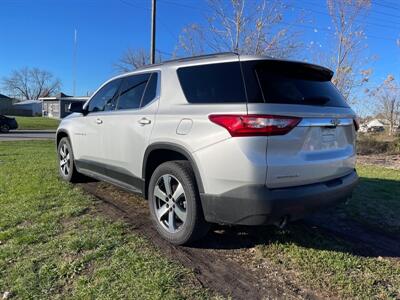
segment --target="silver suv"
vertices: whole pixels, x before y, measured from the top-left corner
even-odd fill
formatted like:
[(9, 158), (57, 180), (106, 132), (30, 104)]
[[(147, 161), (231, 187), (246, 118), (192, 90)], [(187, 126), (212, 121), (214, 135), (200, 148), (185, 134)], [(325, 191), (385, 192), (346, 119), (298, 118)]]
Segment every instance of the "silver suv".
[(170, 242), (180, 244), (191, 242), (205, 235), (211, 223), (252, 225), (273, 224), (283, 225), (288, 221), (295, 220), (316, 209), (345, 200), (350, 196), (358, 180), (355, 168), (355, 141), (357, 126), (354, 113), (331, 82), (332, 71), (323, 67), (305, 63), (225, 53), (171, 61), (146, 67), (114, 78), (102, 85), (84, 105), (73, 103), (69, 109), (74, 113), (62, 121), (57, 132), (57, 144), (60, 174), (63, 179), (73, 182), (82, 174), (106, 181), (134, 192), (139, 192), (148, 200), (152, 218), (159, 233)]

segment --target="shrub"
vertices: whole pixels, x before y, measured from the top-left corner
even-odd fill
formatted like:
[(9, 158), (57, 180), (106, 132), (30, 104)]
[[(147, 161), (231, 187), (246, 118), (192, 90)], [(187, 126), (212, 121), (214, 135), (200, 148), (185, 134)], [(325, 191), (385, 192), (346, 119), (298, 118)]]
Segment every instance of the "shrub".
[(400, 138), (398, 137), (390, 140), (386, 139), (380, 139), (374, 136), (366, 135), (360, 135), (357, 139), (357, 154), (363, 155), (380, 154), (400, 154)]

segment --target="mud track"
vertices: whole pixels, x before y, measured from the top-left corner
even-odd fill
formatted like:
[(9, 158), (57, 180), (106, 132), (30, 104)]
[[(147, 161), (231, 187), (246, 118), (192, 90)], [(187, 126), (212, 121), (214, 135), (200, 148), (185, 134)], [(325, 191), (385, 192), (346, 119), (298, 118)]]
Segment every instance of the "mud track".
[[(116, 220), (122, 220), (128, 223), (133, 231), (146, 236), (164, 255), (188, 268), (193, 270), (199, 283), (213, 293), (236, 299), (316, 299), (325, 298), (330, 295), (324, 295), (308, 290), (288, 274), (267, 263), (259, 267), (253, 258), (254, 247), (265, 242), (260, 236), (265, 229), (254, 227), (230, 227), (214, 226), (206, 238), (190, 246), (180, 247), (172, 245), (160, 238), (150, 220), (147, 204), (141, 197), (121, 190), (108, 184), (100, 182), (90, 182), (78, 184), (82, 189), (97, 198), (95, 202), (96, 212)], [(358, 254), (364, 255), (400, 257), (400, 242), (392, 237), (383, 236), (379, 233), (370, 232), (356, 224), (351, 224), (342, 219), (337, 226), (331, 216), (322, 214), (305, 221), (306, 226), (313, 228), (317, 227), (330, 235), (336, 235), (356, 245), (360, 250)]]

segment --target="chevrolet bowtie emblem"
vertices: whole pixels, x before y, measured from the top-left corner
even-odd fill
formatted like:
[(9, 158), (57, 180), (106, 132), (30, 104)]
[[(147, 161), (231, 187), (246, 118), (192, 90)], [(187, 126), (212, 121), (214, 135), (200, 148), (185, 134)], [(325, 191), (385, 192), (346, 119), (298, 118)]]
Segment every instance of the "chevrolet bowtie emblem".
[(338, 126), (340, 124), (340, 120), (338, 119), (331, 119), (330, 123), (334, 126)]

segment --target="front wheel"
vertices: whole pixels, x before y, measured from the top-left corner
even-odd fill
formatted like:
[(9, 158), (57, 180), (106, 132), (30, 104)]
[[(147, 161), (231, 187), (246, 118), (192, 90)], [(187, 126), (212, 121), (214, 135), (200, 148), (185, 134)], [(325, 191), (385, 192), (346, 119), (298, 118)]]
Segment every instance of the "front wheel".
[(208, 232), (209, 226), (204, 219), (199, 196), (194, 175), (189, 162), (185, 161), (172, 161), (161, 164), (154, 172), (149, 183), (149, 204), (152, 220), (155, 225), (157, 230), (162, 237), (172, 243), (178, 245), (186, 244), (201, 238)]
[(60, 140), (57, 148), (58, 154), (59, 170), (59, 174), (62, 179), (69, 182), (78, 182), (81, 176), (78, 172), (75, 167), (74, 157), (71, 145), (69, 140), (66, 136)]

